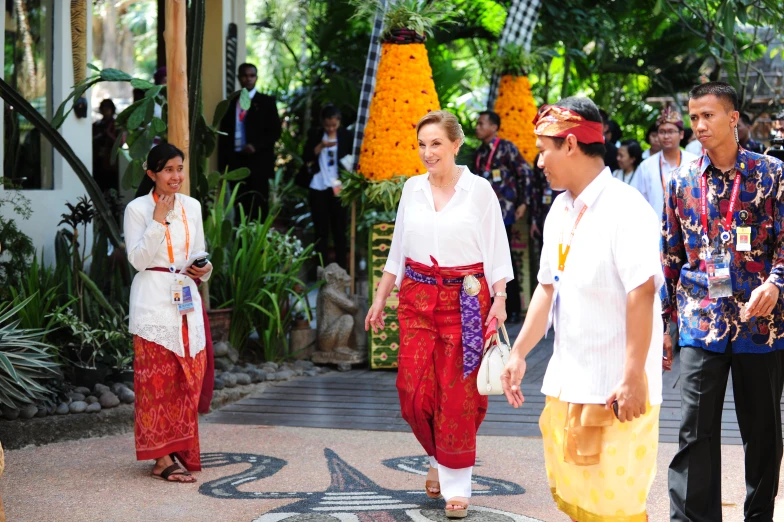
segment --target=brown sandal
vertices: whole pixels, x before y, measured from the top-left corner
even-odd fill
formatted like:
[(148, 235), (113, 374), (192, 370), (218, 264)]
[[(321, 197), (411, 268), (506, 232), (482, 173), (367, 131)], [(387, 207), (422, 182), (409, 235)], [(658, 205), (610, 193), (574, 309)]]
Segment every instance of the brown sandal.
[[(439, 499), (443, 497), (440, 490), (440, 482), (438, 481), (426, 480), (426, 493), (429, 498), (434, 499)], [(436, 489), (439, 491), (435, 492), (431, 491), (431, 487), (432, 489)]]
[(468, 503), (460, 501), (455, 500), (447, 501), (447, 505), (459, 506), (460, 509), (445, 509), (445, 514), (447, 518), (453, 519), (466, 518), (468, 511)]
[(160, 475), (153, 472), (151, 477), (168, 482), (193, 483), (196, 481), (182, 481), (178, 479), (168, 480), (172, 476), (180, 475), (187, 476), (193, 476), (190, 472), (181, 468), (179, 464), (175, 463), (168, 467), (163, 470)]

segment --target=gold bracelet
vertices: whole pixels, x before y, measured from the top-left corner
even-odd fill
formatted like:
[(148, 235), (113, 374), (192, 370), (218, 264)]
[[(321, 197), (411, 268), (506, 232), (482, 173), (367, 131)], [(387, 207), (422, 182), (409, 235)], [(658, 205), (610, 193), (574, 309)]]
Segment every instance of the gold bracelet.
[(508, 296), (508, 294), (504, 291), (500, 292), (495, 292), (495, 297), (500, 297), (507, 298)]

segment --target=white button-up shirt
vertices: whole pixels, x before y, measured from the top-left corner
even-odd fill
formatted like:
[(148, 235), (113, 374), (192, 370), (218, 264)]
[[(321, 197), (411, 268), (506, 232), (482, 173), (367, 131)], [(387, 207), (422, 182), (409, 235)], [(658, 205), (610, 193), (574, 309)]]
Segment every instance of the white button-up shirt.
[[(638, 189), (654, 210), (661, 221), (664, 211), (664, 192), (662, 182), (663, 176), (667, 182), (672, 172), (679, 167), (677, 163), (670, 164), (663, 156), (663, 152), (659, 151), (642, 162), (635, 173), (631, 185)], [(681, 151), (682, 157), (681, 156), (680, 166), (686, 165), (699, 158), (688, 151)]]
[[(171, 303), (171, 286), (181, 280), (190, 288), (195, 310), (187, 315), (189, 340), (189, 351), (191, 358), (204, 349), (206, 344), (201, 297), (194, 282), (188, 276), (145, 270), (152, 267), (168, 268), (170, 263), (165, 235), (166, 227), (153, 219), (155, 204), (152, 193), (130, 201), (126, 208), (124, 220), (124, 234), (129, 262), (140, 272), (135, 276), (131, 286), (129, 312), (129, 329), (131, 333), (158, 344), (181, 356), (185, 356), (182, 334), (182, 318), (176, 305)], [(177, 272), (183, 267), (191, 255), (204, 251), (205, 245), (201, 206), (198, 200), (177, 193), (174, 211), (176, 217), (169, 226), (173, 253)], [(190, 239), (190, 252), (185, 251), (186, 238), (182, 215), (183, 204), (188, 223)], [(211, 272), (202, 277), (203, 282), (209, 278)]]
[[(554, 286), (557, 292), (553, 310), (555, 331), (554, 351), (544, 378), (542, 393), (567, 402), (582, 404), (603, 404), (623, 377), (626, 357), (626, 310), (628, 294), (653, 276), (657, 292), (654, 301), (652, 338), (645, 366), (649, 389), (649, 401), (653, 405), (662, 403), (662, 355), (663, 329), (658, 292), (664, 281), (659, 252), (660, 230), (659, 220), (637, 190), (612, 177), (608, 167), (574, 200), (570, 192), (565, 192), (556, 198), (545, 221), (543, 233), (544, 241), (538, 278), (540, 283)], [(558, 253), (562, 232), (565, 249), (579, 213), (587, 205), (587, 210), (576, 228), (563, 273), (558, 271)]]
[(434, 256), (440, 267), (454, 267), (482, 263), (492, 296), (492, 285), (501, 280), (512, 281), (513, 275), (509, 245), (497, 196), (486, 179), (473, 175), (467, 167), (463, 167), (455, 188), (456, 192), (451, 199), (440, 211), (436, 212), (428, 174), (410, 177), (405, 183), (400, 200), (390, 252), (384, 270), (396, 276), (396, 286), (400, 286), (404, 276), (406, 258), (428, 266), (433, 265), (429, 256)]

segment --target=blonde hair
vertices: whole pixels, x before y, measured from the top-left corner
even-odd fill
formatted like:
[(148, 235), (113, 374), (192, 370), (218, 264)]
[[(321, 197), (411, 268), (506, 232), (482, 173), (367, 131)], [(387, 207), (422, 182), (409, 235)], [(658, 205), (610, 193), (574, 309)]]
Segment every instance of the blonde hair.
[(446, 132), (448, 139), (453, 142), (458, 141), (463, 142), (465, 137), (463, 130), (455, 115), (450, 112), (443, 110), (439, 110), (430, 112), (421, 118), (417, 124), (416, 129), (418, 135), (422, 127), (431, 124), (439, 124)]

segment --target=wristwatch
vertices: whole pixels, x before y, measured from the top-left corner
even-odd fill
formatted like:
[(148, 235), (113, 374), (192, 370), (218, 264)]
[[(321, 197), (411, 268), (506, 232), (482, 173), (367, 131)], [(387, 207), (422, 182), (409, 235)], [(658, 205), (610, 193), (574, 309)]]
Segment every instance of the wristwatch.
[(508, 296), (508, 294), (504, 291), (500, 291), (502, 292), (495, 292), (495, 297), (500, 297), (507, 298)]

